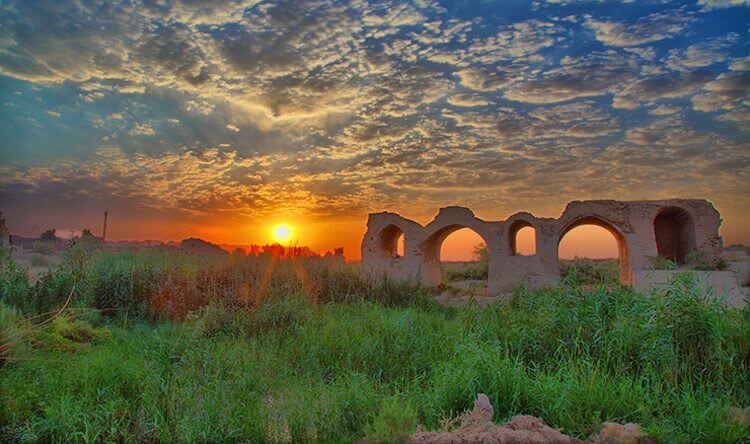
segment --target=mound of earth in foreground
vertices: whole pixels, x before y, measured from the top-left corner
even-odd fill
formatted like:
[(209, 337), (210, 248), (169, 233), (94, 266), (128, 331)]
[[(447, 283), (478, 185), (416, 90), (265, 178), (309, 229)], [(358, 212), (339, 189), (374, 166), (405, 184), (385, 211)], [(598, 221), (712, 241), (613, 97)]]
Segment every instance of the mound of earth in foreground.
[(643, 433), (638, 425), (630, 423), (625, 425), (610, 423), (603, 424), (601, 431), (593, 435), (586, 441), (581, 441), (548, 426), (540, 419), (532, 416), (522, 415), (516, 416), (504, 425), (499, 425), (492, 422), (494, 410), (487, 396), (479, 393), (472, 412), (462, 422), (458, 429), (447, 432), (423, 432), (418, 430), (408, 441), (414, 443), (464, 444), (473, 443), (521, 444), (554, 443), (580, 443), (585, 442), (599, 444), (640, 444), (653, 443), (657, 441)]

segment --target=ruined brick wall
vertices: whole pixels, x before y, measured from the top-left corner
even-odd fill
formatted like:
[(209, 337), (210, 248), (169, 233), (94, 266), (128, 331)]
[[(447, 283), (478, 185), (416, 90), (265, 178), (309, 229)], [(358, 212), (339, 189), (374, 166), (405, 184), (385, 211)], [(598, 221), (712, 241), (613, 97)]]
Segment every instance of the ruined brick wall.
[[(476, 217), (469, 209), (461, 207), (441, 208), (435, 219), (425, 226), (393, 213), (374, 213), (369, 216), (365, 235), (362, 244), (362, 270), (368, 274), (384, 274), (396, 279), (410, 280), (429, 287), (440, 284), (440, 249), (445, 238), (458, 229), (469, 228), (478, 233), (488, 246), (489, 267), (488, 288), (490, 292), (508, 291), (523, 281), (534, 287), (550, 285), (558, 279), (558, 246), (563, 236), (577, 226), (591, 224), (600, 226), (612, 233), (617, 242), (621, 263), (621, 282), (634, 285), (635, 271), (650, 269), (651, 258), (663, 253), (680, 264), (684, 263), (697, 252), (710, 264), (714, 264), (721, 258), (722, 240), (718, 233), (721, 220), (718, 213), (711, 203), (705, 200), (672, 199), (655, 201), (633, 201), (627, 202), (610, 200), (578, 201), (569, 203), (559, 218), (538, 218), (527, 212), (516, 213), (504, 221), (485, 221)], [(534, 227), (536, 235), (536, 254), (529, 256), (515, 255), (514, 244), (516, 230), (527, 226)], [(400, 258), (396, 253), (396, 244), (400, 235), (404, 235), (404, 255)]]

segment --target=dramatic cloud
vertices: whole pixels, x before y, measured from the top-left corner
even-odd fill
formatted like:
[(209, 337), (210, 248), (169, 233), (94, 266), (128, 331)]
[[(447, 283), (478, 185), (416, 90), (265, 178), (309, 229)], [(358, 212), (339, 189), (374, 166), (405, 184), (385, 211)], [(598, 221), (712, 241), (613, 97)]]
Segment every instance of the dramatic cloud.
[(695, 44), (683, 49), (675, 49), (671, 50), (666, 65), (675, 70), (685, 71), (693, 69), (706, 67), (726, 60), (727, 55), (729, 50), (738, 38), (738, 34), (731, 34), (723, 38)]
[(511, 67), (481, 68), (468, 68), (457, 72), (462, 84), (468, 88), (485, 92), (498, 90), (507, 86), (515, 80), (519, 80), (522, 78), (519, 74), (522, 68), (512, 66)]
[(465, 107), (485, 106), (491, 104), (488, 100), (482, 96), (478, 94), (466, 93), (460, 93), (449, 97), (447, 101), (452, 105), (456, 106)]
[(723, 109), (726, 110), (742, 107), (750, 106), (750, 101), (748, 93), (750, 90), (750, 71), (744, 71), (742, 72), (732, 72), (724, 73), (705, 85), (704, 89), (709, 92), (696, 95), (692, 99), (694, 110), (710, 112)]
[(515, 84), (507, 89), (505, 95), (507, 99), (523, 102), (540, 104), (560, 102), (583, 97), (591, 97), (601, 95), (618, 90), (625, 82), (637, 79), (640, 68), (640, 64), (636, 60), (613, 51), (593, 52), (583, 57), (565, 57), (560, 61), (560, 66), (540, 73), (533, 77)]
[(660, 116), (665, 115), (669, 115), (679, 113), (683, 111), (682, 107), (670, 105), (661, 105), (649, 111), (650, 114)]
[(729, 69), (733, 71), (750, 71), (750, 56), (738, 60), (733, 63), (729, 66)]
[(679, 117), (667, 117), (653, 122), (645, 126), (631, 129), (627, 131), (626, 141), (639, 145), (651, 146), (656, 145), (661, 145), (681, 147), (688, 145), (705, 143), (707, 139), (706, 135), (698, 134)]
[(637, 81), (629, 85), (623, 90), (617, 93), (613, 101), (614, 106), (618, 108), (634, 109), (640, 106), (641, 103), (651, 104), (660, 99), (667, 98), (674, 98), (683, 97), (694, 93), (702, 87), (711, 77), (710, 73), (697, 71), (693, 71), (683, 75), (667, 75), (652, 77)]
[(726, 8), (736, 6), (745, 6), (750, 5), (750, 0), (699, 0), (699, 4), (702, 5), (707, 9), (713, 9)]
[(655, 13), (642, 18), (633, 23), (626, 23), (611, 21), (600, 21), (588, 16), (585, 24), (594, 31), (597, 39), (607, 45), (624, 47), (637, 46), (670, 38), (681, 31), (690, 23), (691, 19), (680, 12), (673, 13)]
[[(180, 221), (185, 231), (198, 225), (216, 236), (232, 237), (224, 227), (262, 224), (277, 216), (324, 223), (347, 220), (350, 239), (359, 237), (366, 212), (387, 209), (429, 219), (440, 206), (459, 203), (496, 218), (523, 209), (557, 214), (564, 200), (587, 198), (655, 198), (680, 194), (708, 197), (735, 214), (750, 214), (750, 200), (727, 198), (726, 190), (748, 191), (750, 64), (748, 26), (738, 18), (750, 11), (746, 1), (646, 2), (612, 2), (563, 0), (520, 3), (506, 12), (492, 2), (300, 0), (161, 1), (97, 0), (13, 0), (0, 3), (0, 202), (15, 231), (27, 229), (38, 213), (54, 208), (55, 227), (75, 219), (76, 214), (105, 206), (154, 221)], [(735, 235), (748, 219), (727, 219), (728, 230)]]

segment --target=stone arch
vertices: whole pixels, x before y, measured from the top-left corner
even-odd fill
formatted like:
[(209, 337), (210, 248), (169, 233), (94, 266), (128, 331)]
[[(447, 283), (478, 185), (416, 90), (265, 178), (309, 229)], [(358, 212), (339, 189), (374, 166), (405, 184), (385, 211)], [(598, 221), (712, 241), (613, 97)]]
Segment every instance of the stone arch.
[(653, 221), (654, 233), (658, 255), (674, 261), (677, 265), (683, 265), (688, 262), (690, 253), (696, 249), (696, 241), (695, 224), (694, 219), (690, 213), (683, 208), (675, 206), (669, 206), (660, 208)]
[[(514, 256), (518, 256), (517, 245), (517, 237), (518, 233), (521, 229), (529, 227), (533, 229), (536, 237), (536, 232), (537, 228), (530, 222), (524, 219), (518, 219), (511, 223), (508, 230), (508, 235), (509, 255)], [(533, 255), (536, 255), (536, 250)]]
[(403, 230), (395, 224), (391, 223), (378, 232), (377, 238), (378, 254), (383, 258), (397, 258), (398, 241), (401, 235), (405, 235)]
[(626, 239), (622, 232), (612, 223), (601, 217), (594, 215), (587, 215), (575, 219), (565, 225), (560, 232), (558, 236), (557, 243), (558, 247), (565, 235), (574, 228), (584, 225), (593, 225), (603, 228), (613, 235), (616, 241), (618, 248), (618, 252), (620, 263), (620, 282), (624, 285), (632, 285), (632, 274), (630, 268), (630, 261), (628, 244)]
[[(525, 278), (534, 287), (549, 285), (558, 280), (560, 241), (569, 231), (581, 225), (592, 224), (603, 228), (615, 238), (621, 265), (621, 283), (646, 288), (654, 283), (650, 261), (653, 255), (660, 254), (674, 258), (681, 262), (689, 260), (689, 252), (697, 250), (706, 255), (706, 260), (716, 263), (722, 256), (722, 239), (718, 232), (721, 221), (720, 215), (709, 201), (694, 199), (669, 199), (670, 200), (624, 202), (611, 200), (574, 201), (567, 205), (559, 218), (537, 218), (526, 212), (517, 213), (504, 221), (485, 221), (476, 217), (470, 209), (456, 206), (441, 208), (434, 220), (425, 226), (394, 213), (383, 212), (370, 214), (361, 247), (362, 258), (361, 273), (384, 273), (396, 279), (411, 280), (430, 286), (440, 284), (440, 249), (448, 235), (461, 228), (468, 228), (475, 232), (486, 242), (490, 252), (487, 285), (489, 292), (509, 291)], [(536, 231), (536, 255), (532, 257), (514, 257), (507, 253), (509, 233), (526, 224), (522, 222), (511, 229), (512, 225), (519, 220), (529, 222)], [(398, 251), (398, 237), (405, 236), (404, 256), (396, 258)]]
[(451, 224), (437, 230), (424, 240), (421, 245), (421, 250), (424, 258), (428, 261), (437, 260), (435, 261), (440, 262), (440, 253), (442, 245), (446, 238), (456, 231), (466, 228), (472, 230), (482, 238), (487, 246), (488, 250), (491, 248), (487, 238), (481, 231), (470, 225), (458, 224)]
[(462, 223), (450, 223), (437, 229), (427, 236), (420, 244), (420, 250), (423, 260), (423, 285), (431, 287), (437, 287), (441, 282), (441, 259), (440, 255), (442, 246), (447, 237), (458, 230), (466, 228), (472, 230), (483, 239), (492, 258), (492, 246), (488, 235), (480, 228), (470, 223), (466, 224)]

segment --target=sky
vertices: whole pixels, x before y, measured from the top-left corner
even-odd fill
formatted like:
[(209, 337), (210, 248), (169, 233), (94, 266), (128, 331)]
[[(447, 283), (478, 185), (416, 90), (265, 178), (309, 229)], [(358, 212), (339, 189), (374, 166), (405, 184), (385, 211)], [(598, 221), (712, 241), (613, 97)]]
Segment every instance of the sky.
[(557, 218), (568, 201), (604, 198), (626, 200), (678, 197), (710, 199), (722, 213), (725, 243), (750, 243), (750, 6), (748, 0), (646, 1), (369, 1), (155, 0), (131, 1), (5, 0), (0, 1), (0, 207), (12, 233), (34, 236), (47, 228), (101, 231), (102, 211), (109, 208), (108, 238), (178, 240), (192, 235), (220, 243), (267, 243), (271, 225), (291, 223), (298, 242), (321, 251), (343, 245), (348, 258), (357, 259), (368, 213), (388, 210), (427, 224), (443, 205), (464, 205), (486, 220), (501, 220), (518, 211)]

